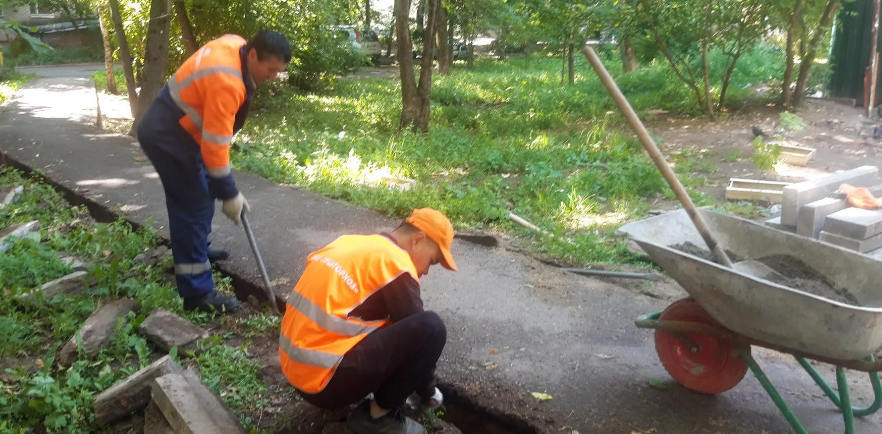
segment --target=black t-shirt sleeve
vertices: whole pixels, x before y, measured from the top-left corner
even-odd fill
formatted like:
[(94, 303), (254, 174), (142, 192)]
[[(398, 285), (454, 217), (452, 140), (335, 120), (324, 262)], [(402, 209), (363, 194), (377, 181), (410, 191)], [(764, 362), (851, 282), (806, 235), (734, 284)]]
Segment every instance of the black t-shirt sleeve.
[(349, 316), (360, 318), (366, 321), (371, 321), (389, 318), (393, 323), (412, 315), (423, 311), (423, 303), (420, 296), (420, 285), (409, 273), (403, 273), (370, 296), (360, 305), (351, 312)]

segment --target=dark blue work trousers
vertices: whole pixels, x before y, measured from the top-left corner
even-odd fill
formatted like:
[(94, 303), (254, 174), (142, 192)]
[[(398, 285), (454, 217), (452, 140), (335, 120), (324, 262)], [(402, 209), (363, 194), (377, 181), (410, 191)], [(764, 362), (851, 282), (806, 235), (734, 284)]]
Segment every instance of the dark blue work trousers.
[(162, 149), (175, 144), (168, 141), (193, 140), (187, 136), (181, 136), (174, 134), (165, 134), (149, 128), (139, 128), (138, 137), (141, 147), (154, 166), (161, 180), (165, 192), (172, 249), (174, 260), (177, 288), (181, 297), (188, 298), (201, 296), (211, 292), (215, 289), (208, 257), (209, 245), (208, 237), (211, 231), (211, 224), (215, 209), (215, 201), (209, 192), (207, 174), (202, 160), (182, 161)]

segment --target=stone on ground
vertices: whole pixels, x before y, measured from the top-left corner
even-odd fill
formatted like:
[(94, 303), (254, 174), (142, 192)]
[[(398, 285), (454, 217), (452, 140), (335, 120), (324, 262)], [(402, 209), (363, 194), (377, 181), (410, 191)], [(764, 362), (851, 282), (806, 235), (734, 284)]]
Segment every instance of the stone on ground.
[(83, 350), (90, 355), (95, 353), (108, 344), (113, 334), (118, 321), (137, 308), (137, 301), (130, 299), (120, 299), (103, 304), (96, 309), (89, 317), (84, 324), (67, 343), (62, 349), (59, 355), (59, 363), (63, 366), (68, 366), (78, 358), (77, 338), (81, 338), (83, 345)]
[(152, 382), (155, 378), (174, 373), (179, 373), (183, 370), (181, 366), (175, 362), (168, 356), (164, 356), (156, 361), (98, 395), (93, 403), (93, 410), (96, 422), (101, 426), (105, 426), (110, 423), (142, 409), (150, 402)]
[(86, 285), (84, 281), (88, 274), (86, 271), (77, 271), (58, 279), (48, 282), (41, 286), (40, 290), (44, 295), (45, 297), (50, 299), (60, 294), (72, 295), (81, 293), (85, 288)]
[(244, 434), (248, 432), (239, 424), (238, 419), (215, 394), (210, 391), (201, 381), (197, 382), (182, 374), (170, 374), (154, 379), (152, 387), (152, 398), (177, 434)]
[(40, 229), (40, 224), (37, 220), (29, 222), (9, 226), (0, 231), (0, 252), (4, 252), (11, 248), (11, 237), (22, 238), (28, 235), (29, 233), (37, 231)]
[(159, 409), (155, 402), (150, 401), (145, 412), (143, 434), (175, 434), (175, 432), (170, 424)]
[(15, 203), (18, 195), (23, 193), (23, 186), (16, 186), (18, 187), (9, 188), (0, 190), (0, 210), (11, 204)]
[(141, 325), (139, 332), (155, 345), (167, 353), (175, 346), (179, 347), (179, 350), (184, 351), (192, 348), (196, 342), (206, 338), (208, 334), (206, 331), (192, 324), (188, 321), (162, 308), (156, 308), (144, 321)]

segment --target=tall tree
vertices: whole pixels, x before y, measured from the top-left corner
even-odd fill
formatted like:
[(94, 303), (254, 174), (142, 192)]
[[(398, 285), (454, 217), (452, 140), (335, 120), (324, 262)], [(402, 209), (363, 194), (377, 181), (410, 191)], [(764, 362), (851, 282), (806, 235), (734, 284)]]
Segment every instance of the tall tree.
[(442, 75), (447, 75), (450, 73), (450, 69), (452, 62), (452, 58), (449, 46), (448, 27), (448, 14), (446, 9), (442, 4), (439, 8), (437, 23), (437, 30), (436, 35), (438, 72)]
[(145, 60), (142, 85), (137, 110), (129, 135), (135, 136), (141, 118), (165, 82), (168, 56), (170, 21), (171, 23), (171, 9), (170, 0), (151, 0), (150, 19), (145, 46)]
[(102, 36), (104, 55), (106, 76), (107, 90), (109, 93), (114, 95), (118, 94), (118, 90), (115, 78), (113, 58), (113, 47), (108, 26), (106, 5), (102, 4), (98, 8), (99, 25)]
[(371, 27), (371, 9), (370, 0), (364, 0), (365, 2), (365, 29), (370, 29)]
[(782, 85), (781, 103), (783, 107), (791, 107), (791, 93), (790, 88), (793, 82), (793, 76), (795, 60), (794, 49), (795, 42), (798, 38), (799, 28), (799, 22), (802, 10), (804, 0), (795, 0), (795, 5), (790, 13), (786, 30), (785, 55), (785, 68)]
[(629, 33), (625, 33), (620, 40), (620, 48), (624, 72), (632, 72), (636, 70), (638, 65), (638, 61), (633, 43), (633, 36)]
[(188, 56), (192, 56), (199, 48), (199, 44), (194, 34), (192, 25), (185, 4), (183, 0), (174, 0), (174, 4), (175, 14), (178, 21), (182, 36)]
[(133, 117), (137, 116), (138, 108), (138, 97), (133, 66), (133, 62), (120, 11), (119, 0), (109, 0), (109, 4), (120, 54), (120, 59), (123, 64), (124, 73), (126, 80), (128, 96), (131, 112)]
[(429, 127), (432, 65), (433, 61), (434, 39), (438, 12), (441, 0), (428, 0), (428, 10), (420, 72), (419, 85), (417, 85), (414, 74), (412, 57), (405, 54), (410, 52), (412, 42), (408, 24), (408, 19), (410, 12), (410, 0), (395, 0), (398, 13), (396, 22), (402, 95), (402, 111), (400, 123), (400, 130), (409, 127), (416, 131), (429, 132)]
[(841, 4), (841, 0), (828, 0), (818, 25), (811, 39), (807, 44), (802, 54), (799, 71), (799, 75), (795, 86), (793, 102), (794, 106), (799, 107), (804, 103), (806, 96), (806, 89), (811, 70), (819, 48), (830, 27)]

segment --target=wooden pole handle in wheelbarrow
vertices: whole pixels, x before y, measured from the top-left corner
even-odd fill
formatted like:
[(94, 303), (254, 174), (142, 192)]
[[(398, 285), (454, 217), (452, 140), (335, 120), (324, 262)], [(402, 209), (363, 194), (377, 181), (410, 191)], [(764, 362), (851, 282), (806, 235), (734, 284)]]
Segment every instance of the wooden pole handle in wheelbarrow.
[(733, 264), (723, 249), (712, 235), (709, 228), (699, 213), (685, 189), (661, 153), (641, 121), (622, 93), (596, 53), (590, 46), (586, 45), (583, 49), (583, 53), (625, 117), (630, 125), (635, 131), (642, 145), (664, 177), (678, 199), (683, 206), (702, 237), (709, 248), (723, 265), (732, 268)]

